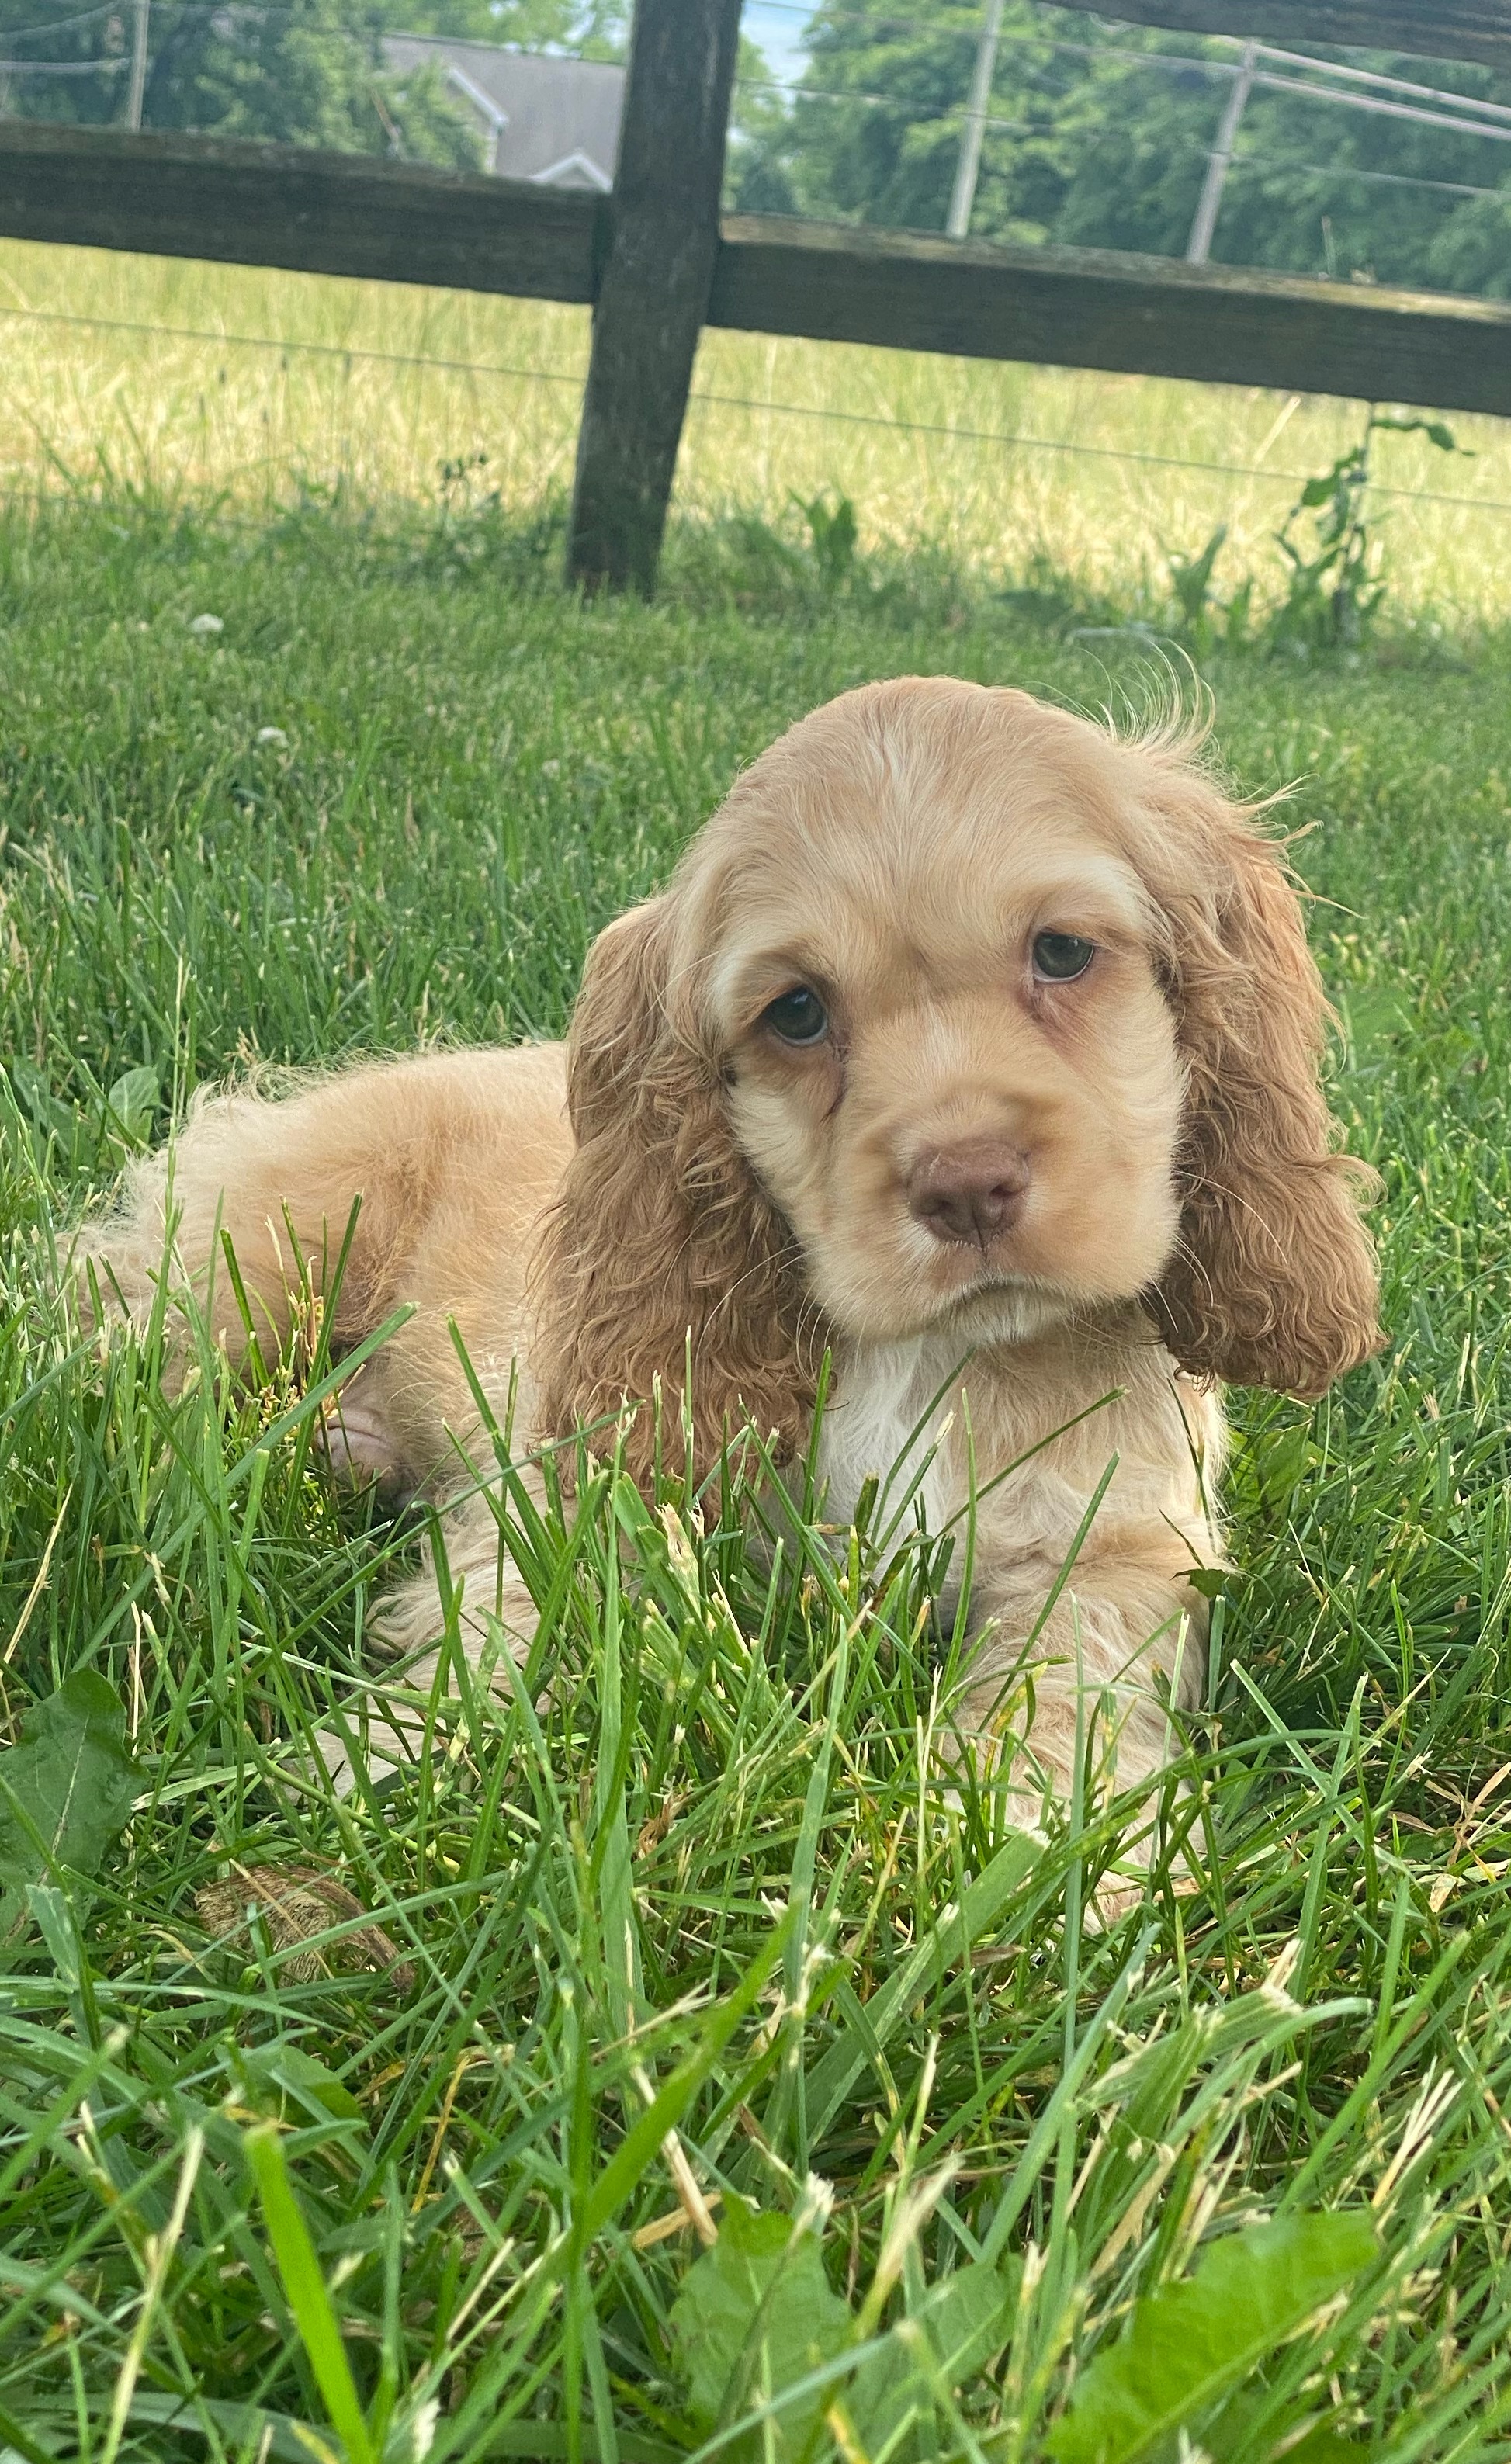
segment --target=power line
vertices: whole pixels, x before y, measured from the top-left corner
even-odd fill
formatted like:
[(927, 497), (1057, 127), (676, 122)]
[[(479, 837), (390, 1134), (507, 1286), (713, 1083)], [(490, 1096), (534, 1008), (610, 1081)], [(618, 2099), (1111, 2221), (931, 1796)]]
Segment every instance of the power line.
[(39, 61), (24, 59), (0, 59), (0, 75), (47, 75), (65, 77), (99, 74), (112, 75), (128, 66), (129, 62), (125, 55), (108, 55), (101, 58), (80, 61)]
[(1234, 159), (1231, 176), (1237, 177), (1248, 169), (1294, 173), (1325, 179), (1380, 184), (1439, 192), (1455, 196), (1492, 198), (1511, 206), (1511, 189), (1437, 180), (1419, 175), (1395, 173), (1350, 165), (1322, 165), (1255, 153), (1239, 153)]
[[(1247, 465), (1099, 446), (1009, 431), (995, 431), (693, 389), (689, 399), (703, 406), (931, 436), (952, 442), (989, 445), (1216, 475), (1253, 478), (1273, 484), (1303, 485), (1315, 473), (1261, 464)], [(247, 348), (480, 377), (493, 377), (581, 388), (584, 377), (570, 372), (324, 344), (91, 316), (80, 312), (49, 312), (0, 306), (0, 319), (209, 343), (222, 348)], [(1402, 488), (1372, 479), (1368, 483), (1373, 493), (1401, 501), (1511, 514), (1511, 501)]]
[(1427, 110), (1414, 105), (1398, 103), (1377, 96), (1340, 92), (1302, 79), (1276, 76), (1260, 71), (1254, 81), (1267, 90), (1288, 93), (1367, 113), (1451, 130), (1460, 137), (1511, 143), (1511, 127), (1487, 122), (1474, 123), (1454, 119), (1446, 113)]
[(52, 35), (92, 22), (116, 12), (118, 0), (104, 0), (104, 4), (68, 17), (52, 20), (47, 23), (14, 30), (4, 30), (8, 41), (16, 42), (37, 35)]

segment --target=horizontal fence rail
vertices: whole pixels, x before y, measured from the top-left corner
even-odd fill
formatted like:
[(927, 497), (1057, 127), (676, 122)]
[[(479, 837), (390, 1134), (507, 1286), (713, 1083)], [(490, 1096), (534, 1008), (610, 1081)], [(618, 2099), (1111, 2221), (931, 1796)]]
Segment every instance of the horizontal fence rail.
[(1284, 275), (1186, 265), (1129, 253), (1046, 247), (1021, 250), (758, 217), (725, 218), (707, 321), (739, 329), (934, 352), (1244, 385), (1511, 415), (1511, 306)]
[(1120, 19), (1181, 32), (1322, 45), (1401, 51), (1421, 56), (1452, 60), (1477, 60), (1499, 66), (1511, 65), (1511, 7), (1506, 0), (1247, 0), (1237, 9), (1227, 0), (1119, 0), (1110, 13)]
[[(925, 351), (1239, 384), (1511, 416), (1511, 306), (1102, 252), (1043, 248), (1022, 250), (758, 216), (723, 218), (705, 321), (727, 328)], [(611, 228), (610, 199), (523, 183), (245, 143), (10, 123), (0, 123), (0, 235), (584, 303), (594, 301)]]
[(0, 120), (0, 236), (471, 290), (586, 304), (595, 298), (603, 199), (593, 193), (272, 143)]

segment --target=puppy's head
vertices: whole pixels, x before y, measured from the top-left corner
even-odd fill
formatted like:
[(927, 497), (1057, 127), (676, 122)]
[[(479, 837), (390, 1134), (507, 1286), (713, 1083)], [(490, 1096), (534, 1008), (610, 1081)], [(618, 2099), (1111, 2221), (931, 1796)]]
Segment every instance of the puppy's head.
[(654, 1372), (677, 1392), (690, 1342), (690, 1410), (700, 1460), (746, 1415), (797, 1443), (825, 1332), (863, 1344), (941, 1331), (966, 1349), (1014, 1341), (1103, 1305), (1147, 1295), (1184, 1366), (1309, 1395), (1375, 1346), (1373, 1268), (1317, 1081), (1325, 1004), (1280, 854), (1172, 744), (1120, 744), (1095, 726), (1016, 694), (943, 680), (905, 680), (853, 692), (803, 720), (756, 763), (689, 851), (668, 893), (611, 926), (593, 951), (572, 1035), (572, 1109), (580, 1143), (548, 1249), (542, 1349), (549, 1421), (559, 1428), (647, 1392)]

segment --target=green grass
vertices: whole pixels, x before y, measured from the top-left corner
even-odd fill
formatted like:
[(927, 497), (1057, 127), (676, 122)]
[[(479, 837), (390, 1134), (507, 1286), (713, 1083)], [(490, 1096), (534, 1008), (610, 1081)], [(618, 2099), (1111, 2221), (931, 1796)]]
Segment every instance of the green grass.
[[(1165, 1807), (1192, 1877), (1160, 1853), (1143, 1904), (1099, 1931), (1086, 1911), (1114, 1827), (1089, 1798), (1041, 1854), (1023, 1854), (985, 1798), (953, 1812), (931, 1769), (924, 1552), (874, 1543), (765, 1571), (742, 1484), (654, 1523), (607, 1471), (592, 1483), (570, 1557), (558, 1528), (520, 1534), (549, 1603), (529, 1684), (436, 1710), (449, 1752), (390, 1793), (338, 1801), (298, 1758), (312, 1728), (360, 1699), (362, 1610), (413, 1536), (333, 1499), (310, 1465), (311, 1402), (287, 1382), (247, 1398), (209, 1375), (167, 1400), (156, 1348), (73, 1342), (46, 1297), (55, 1228), (207, 1079), (232, 1065), (559, 1030), (593, 932), (664, 872), (740, 764), (802, 710), (860, 678), (931, 667), (1097, 703), (1159, 688), (1146, 651), (925, 558), (876, 567), (838, 593), (751, 530), (681, 530), (660, 605), (579, 606), (556, 590), (557, 531), (483, 513), (365, 523), (308, 509), (243, 531), (119, 495), (0, 518), (5, 1109), (0, 1146), (0, 1717), (63, 1724), (99, 1677), (70, 1875), (13, 1811), (0, 1822), (0, 1870), (22, 1882), (0, 1986), (0, 2446), (25, 2457), (665, 2456), (700, 2447), (814, 2362), (817, 2387), (711, 2454), (819, 2452), (987, 2456), (1267, 2455), (1308, 2422), (1298, 2455), (1488, 2458), (1511, 2453), (1506, 2252), (1511, 2179), (1511, 1815), (1503, 1714), (1511, 1544), (1506, 1485), (1511, 641), (1487, 630), (1468, 653), (1406, 633), (1363, 666), (1216, 665), (1219, 750), (1248, 790), (1295, 780), (1317, 950), (1342, 1012), (1337, 1104), (1380, 1171), (1390, 1352), (1316, 1410), (1241, 1397), (1219, 1676)], [(322, 1959), (279, 1921), (218, 1943), (196, 1895), (288, 1866), (339, 1881)], [(727, 2228), (712, 2263), (682, 2222), (673, 2159), (722, 2214), (740, 2197), (810, 2226), (738, 2361), (775, 2228)], [(1179, 2408), (1111, 2445), (1117, 2354)], [(1352, 2217), (1327, 2277), (1316, 2211)]]
[[(0, 473), (8, 485), (144, 491), (160, 501), (218, 501), (255, 517), (312, 490), (400, 504), (431, 495), (440, 465), (487, 463), (481, 480), (517, 517), (570, 479), (589, 328), (585, 309), (462, 293), (0, 241)], [(1284, 580), (1274, 538), (1305, 476), (1325, 470), (1362, 432), (1364, 407), (1320, 398), (708, 331), (702, 340), (676, 485), (681, 508), (703, 518), (739, 509), (773, 519), (825, 487), (851, 496), (868, 550), (926, 543), (964, 561), (1022, 572), (1038, 553), (1088, 588), (1130, 596), (1173, 555), (1196, 555), (1220, 522), (1229, 531), (1215, 579), (1224, 599), (1249, 575), (1262, 603)], [(1377, 497), (1399, 605), (1420, 619), (1495, 623), (1511, 594), (1511, 431), (1502, 421), (1454, 415), (1453, 430), (1475, 458), (1448, 460), (1418, 435), (1381, 438), (1374, 459)]]

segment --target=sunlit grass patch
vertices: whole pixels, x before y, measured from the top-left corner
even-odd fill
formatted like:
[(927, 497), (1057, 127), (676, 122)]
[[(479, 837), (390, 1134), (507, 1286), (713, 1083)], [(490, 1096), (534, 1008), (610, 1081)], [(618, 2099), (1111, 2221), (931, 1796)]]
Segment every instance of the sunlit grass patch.
[[(121, 487), (257, 516), (312, 489), (363, 503), (430, 499), (448, 465), (519, 511), (570, 481), (589, 333), (586, 310), (468, 294), (0, 242), (0, 303), (32, 315), (0, 319), (0, 473), (8, 485)], [(786, 516), (793, 498), (837, 488), (855, 503), (867, 548), (927, 543), (970, 564), (1018, 577), (1038, 559), (1123, 599), (1227, 525), (1216, 579), (1225, 596), (1250, 574), (1262, 602), (1284, 583), (1275, 537), (1304, 478), (1327, 468), (1363, 429), (1365, 407), (1278, 393), (711, 332), (704, 336), (678, 473), (677, 501), (687, 513)], [(1501, 422), (1455, 416), (1453, 430), (1475, 458), (1446, 462), (1420, 436), (1384, 439), (1373, 463), (1387, 539), (1393, 598), (1415, 615), (1487, 619), (1504, 604), (1511, 569), (1511, 448)]]
[[(315, 501), (239, 527), (150, 495), (18, 507), (0, 520), (6, 725), (0, 736), (0, 1709), (13, 1786), (0, 1828), (0, 2440), (27, 2457), (385, 2455), (795, 2453), (851, 2455), (1315, 2454), (1499, 2459), (1506, 2441), (1507, 1955), (1504, 1699), (1511, 1533), (1507, 1508), (1511, 756), (1503, 636), (1389, 643), (1392, 664), (1213, 659), (1220, 759), (1256, 794), (1291, 781), (1315, 944), (1340, 1012), (1335, 1095), (1353, 1145), (1378, 1164), (1390, 1352), (1315, 1410), (1241, 1396), (1212, 1696), (1138, 1819), (1155, 1841), (1149, 1882), (1101, 1925), (1093, 1903), (1118, 1825), (1094, 1786), (1043, 1843), (1014, 1834), (990, 1788), (953, 1800), (935, 1750), (950, 1641), (931, 1620), (924, 1544), (803, 1533), (773, 1560), (759, 1464), (647, 1510), (604, 1456), (570, 1536), (558, 1511), (521, 1537), (545, 1610), (530, 1683), (423, 1696), (362, 1641), (366, 1612), (417, 1543), (320, 1475), (308, 1363), (239, 1391), (208, 1355), (177, 1393), (154, 1337), (104, 1346), (51, 1304), (59, 1228), (219, 1072), (457, 1039), (559, 1033), (592, 934), (657, 881), (740, 766), (799, 712), (863, 676), (940, 668), (1098, 705), (1170, 688), (1153, 652), (933, 552), (827, 580), (796, 526), (782, 553), (733, 517), (678, 527), (659, 605), (581, 606), (557, 590), (555, 517)], [(320, 1746), (401, 1684), (436, 1748), (339, 1795)], [(89, 1822), (47, 1832), (59, 1755), (89, 1781)]]

